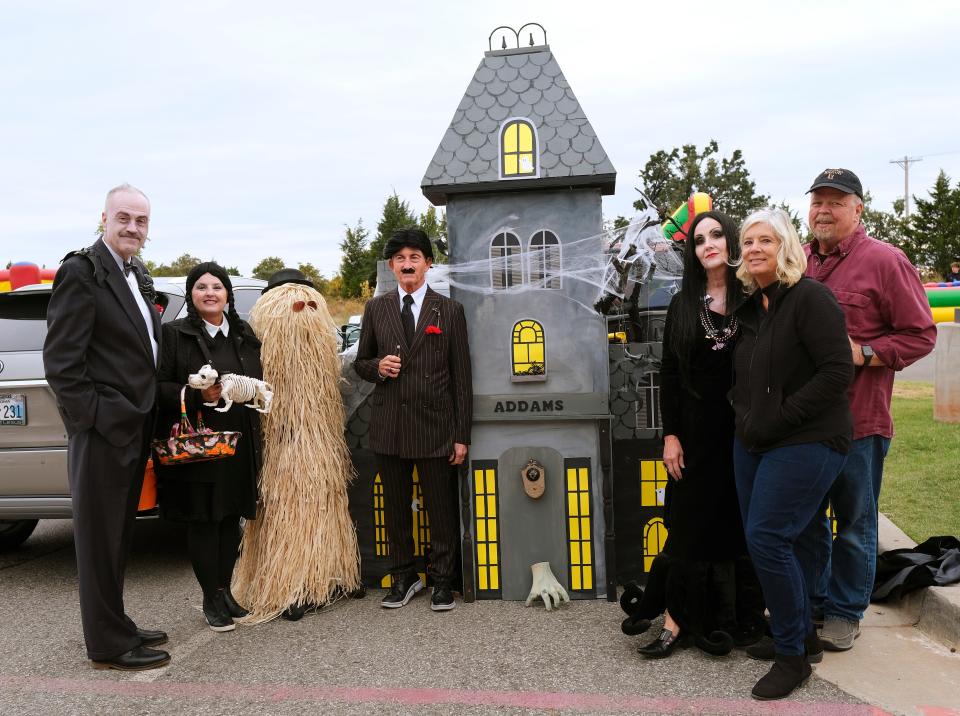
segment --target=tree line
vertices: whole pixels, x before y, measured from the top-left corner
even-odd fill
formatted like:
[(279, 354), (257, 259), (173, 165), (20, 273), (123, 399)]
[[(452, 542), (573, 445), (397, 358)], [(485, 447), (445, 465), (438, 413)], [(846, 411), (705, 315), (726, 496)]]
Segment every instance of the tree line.
[[(695, 191), (710, 193), (715, 207), (740, 222), (753, 210), (771, 205), (771, 196), (759, 192), (751, 177), (741, 150), (736, 148), (729, 156), (722, 155), (717, 140), (711, 140), (701, 148), (693, 143), (652, 154), (639, 175), (643, 193), (664, 215), (668, 215)], [(915, 211), (906, 219), (902, 199), (896, 200), (890, 212), (874, 208), (869, 191), (865, 192), (862, 220), (870, 236), (899, 247), (926, 277), (944, 276), (951, 262), (960, 259), (960, 182), (953, 186), (949, 177), (942, 170), (927, 198), (913, 197)], [(446, 263), (445, 243), (447, 232), (445, 213), (431, 206), (420, 216), (394, 192), (386, 198), (374, 235), (359, 218), (353, 226), (345, 225), (343, 238), (340, 242), (341, 261), (336, 275), (326, 279), (311, 263), (297, 263), (296, 267), (311, 279), (319, 290), (329, 297), (364, 298), (371, 296), (376, 285), (376, 266), (387, 240), (399, 228), (418, 226), (439, 243), (434, 253), (437, 263)], [(152, 274), (158, 276), (185, 276), (201, 259), (185, 253), (170, 264), (146, 263)], [(287, 265), (281, 257), (267, 256), (255, 266), (251, 275), (263, 279)], [(800, 234), (809, 238), (800, 215), (783, 201), (777, 205), (787, 211)], [(625, 226), (630, 220), (619, 215), (610, 223), (613, 228)], [(644, 199), (638, 199), (633, 206), (639, 210), (644, 208)], [(236, 267), (228, 267), (228, 273), (240, 275)]]

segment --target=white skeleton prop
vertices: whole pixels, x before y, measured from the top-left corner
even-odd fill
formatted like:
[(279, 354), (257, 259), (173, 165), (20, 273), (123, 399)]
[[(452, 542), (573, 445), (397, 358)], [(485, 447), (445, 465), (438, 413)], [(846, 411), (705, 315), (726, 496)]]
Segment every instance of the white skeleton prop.
[[(264, 381), (241, 375), (229, 373), (220, 377), (215, 369), (208, 364), (204, 364), (195, 374), (188, 375), (188, 385), (193, 388), (201, 390), (212, 386), (219, 381), (222, 387), (221, 397), (225, 404), (223, 408), (214, 408), (218, 412), (226, 412), (231, 408), (234, 402), (245, 404), (247, 408), (255, 409), (261, 413), (270, 413), (273, 397), (273, 391), (272, 386)], [(214, 402), (204, 402), (205, 406), (212, 407), (219, 404), (219, 400)]]

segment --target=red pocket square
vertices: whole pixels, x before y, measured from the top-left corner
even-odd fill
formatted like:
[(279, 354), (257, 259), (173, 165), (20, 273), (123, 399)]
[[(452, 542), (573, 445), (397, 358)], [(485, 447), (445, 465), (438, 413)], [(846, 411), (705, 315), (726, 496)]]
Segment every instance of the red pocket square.
[(438, 335), (442, 334), (442, 330), (438, 326), (432, 325), (428, 325), (425, 330), (425, 333), (429, 335)]

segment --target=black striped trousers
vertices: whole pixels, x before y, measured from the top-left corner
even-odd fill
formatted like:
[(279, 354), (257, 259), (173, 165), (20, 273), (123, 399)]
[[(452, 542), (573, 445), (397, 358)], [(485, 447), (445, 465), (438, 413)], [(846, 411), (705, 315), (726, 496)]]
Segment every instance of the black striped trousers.
[(391, 455), (375, 454), (377, 468), (383, 485), (385, 520), (392, 561), (392, 573), (396, 575), (414, 569), (414, 544), (412, 532), (412, 477), (414, 466), (417, 466), (420, 488), (430, 520), (431, 548), (428, 572), (434, 582), (443, 581), (448, 583), (454, 579), (457, 566), (454, 562), (459, 534), (459, 519), (453, 506), (458, 474), (450, 465), (447, 457), (406, 459)]

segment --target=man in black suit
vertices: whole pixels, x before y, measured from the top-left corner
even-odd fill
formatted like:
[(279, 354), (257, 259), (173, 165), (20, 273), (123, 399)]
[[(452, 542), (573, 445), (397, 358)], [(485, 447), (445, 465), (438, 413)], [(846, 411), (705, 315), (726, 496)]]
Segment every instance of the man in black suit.
[(434, 583), (431, 606), (435, 612), (455, 608), (451, 585), (457, 569), (455, 561), (460, 522), (453, 506), (457, 485), (454, 467), (462, 464), (467, 454), (472, 418), (472, 382), (469, 348), (464, 311), (460, 304), (433, 291), (426, 285), (426, 273), (434, 258), (428, 235), (416, 228), (397, 230), (385, 246), (384, 255), (398, 280), (399, 287), (366, 303), (354, 368), (361, 377), (377, 384), (370, 399), (372, 407), (369, 440), (383, 484), (387, 533), (392, 561), (392, 588), (381, 603), (384, 608), (402, 608), (423, 586), (414, 569), (411, 502), (413, 468), (417, 467), (420, 485), (430, 517), (431, 538), (430, 575)]
[(68, 471), (72, 498), (81, 614), (87, 654), (97, 669), (143, 670), (167, 664), (169, 653), (149, 647), (167, 642), (166, 633), (139, 629), (125, 613), (123, 601), (124, 574), (152, 431), (156, 394), (156, 367), (161, 330), (151, 282), (142, 263), (135, 255), (147, 238), (150, 210), (149, 200), (137, 188), (124, 184), (108, 192), (102, 217), (103, 237), (90, 247), (68, 254), (57, 272), (47, 314), (48, 331), (43, 352), (46, 377), (57, 398), (58, 406), (68, 434)]

